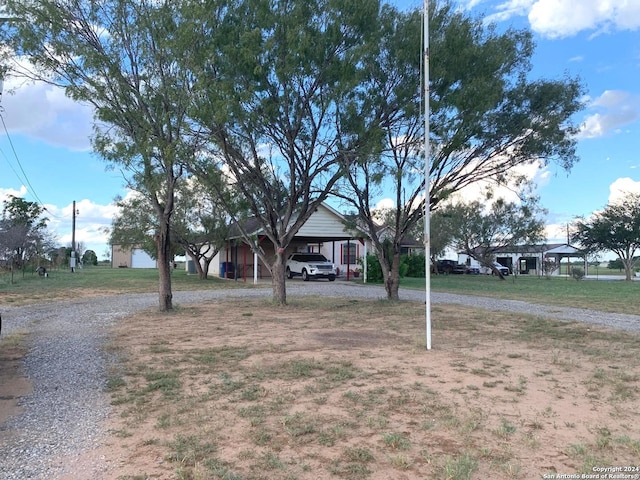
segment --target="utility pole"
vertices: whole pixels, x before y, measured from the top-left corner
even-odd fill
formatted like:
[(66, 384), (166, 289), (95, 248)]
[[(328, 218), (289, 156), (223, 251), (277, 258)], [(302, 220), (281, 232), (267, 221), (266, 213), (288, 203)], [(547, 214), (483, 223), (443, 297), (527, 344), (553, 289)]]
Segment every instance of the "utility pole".
[(70, 263), (71, 273), (75, 272), (76, 264), (77, 263), (76, 256), (76, 244), (75, 240), (76, 220), (76, 202), (74, 199), (73, 203), (72, 222), (72, 239), (71, 254)]

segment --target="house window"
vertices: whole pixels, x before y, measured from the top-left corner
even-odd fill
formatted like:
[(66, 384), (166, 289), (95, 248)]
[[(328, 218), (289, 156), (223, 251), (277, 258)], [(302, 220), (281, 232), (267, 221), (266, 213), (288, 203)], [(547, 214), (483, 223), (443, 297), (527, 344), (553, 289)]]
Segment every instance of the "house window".
[(356, 264), (357, 260), (358, 248), (358, 244), (349, 242), (341, 244), (341, 250), (342, 252), (341, 257), (343, 266), (347, 264), (352, 265)]

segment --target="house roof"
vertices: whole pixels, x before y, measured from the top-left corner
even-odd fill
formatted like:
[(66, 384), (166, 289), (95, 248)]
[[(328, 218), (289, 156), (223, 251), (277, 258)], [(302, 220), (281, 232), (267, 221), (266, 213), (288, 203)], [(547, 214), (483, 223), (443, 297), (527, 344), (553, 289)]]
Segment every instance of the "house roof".
[[(583, 255), (583, 251), (568, 244), (557, 244), (556, 244), (522, 245), (499, 247), (492, 249), (493, 253), (499, 254), (528, 253), (557, 254), (568, 255)], [(483, 247), (475, 247), (474, 252), (480, 253), (484, 250)]]
[(546, 254), (553, 254), (574, 255), (582, 255), (584, 252), (581, 250), (568, 244), (563, 244), (556, 246), (545, 251)]
[[(315, 241), (346, 240), (356, 238), (361, 238), (366, 236), (364, 232), (359, 231), (360, 235), (354, 234), (352, 230), (347, 230), (345, 217), (327, 204), (321, 203), (318, 207), (295, 235), (296, 240), (302, 240)], [(260, 235), (265, 233), (260, 221), (257, 217), (251, 217), (241, 221), (242, 229), (250, 235)], [(242, 237), (240, 225), (237, 223), (230, 226), (229, 239), (236, 239)]]

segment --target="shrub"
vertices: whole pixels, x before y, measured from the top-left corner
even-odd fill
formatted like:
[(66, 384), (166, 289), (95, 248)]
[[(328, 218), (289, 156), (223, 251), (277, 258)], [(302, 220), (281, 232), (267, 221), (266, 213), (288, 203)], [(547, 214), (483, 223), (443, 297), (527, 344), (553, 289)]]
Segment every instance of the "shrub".
[(366, 260), (367, 264), (367, 281), (374, 283), (383, 283), (383, 278), (382, 269), (379, 261), (377, 255), (367, 254)]
[(577, 267), (573, 267), (571, 270), (571, 275), (574, 279), (578, 280), (582, 280), (585, 276), (585, 272), (584, 269)]
[(422, 253), (418, 255), (410, 255), (404, 256), (404, 262), (407, 266), (406, 277), (425, 278), (425, 257)]
[[(384, 279), (381, 265), (377, 256), (368, 253), (366, 258), (367, 266), (367, 281), (373, 283), (383, 283)], [(399, 271), (400, 278), (406, 277), (410, 267), (407, 262), (408, 256), (402, 256)], [(423, 267), (423, 273), (424, 271), (424, 258), (422, 255)]]

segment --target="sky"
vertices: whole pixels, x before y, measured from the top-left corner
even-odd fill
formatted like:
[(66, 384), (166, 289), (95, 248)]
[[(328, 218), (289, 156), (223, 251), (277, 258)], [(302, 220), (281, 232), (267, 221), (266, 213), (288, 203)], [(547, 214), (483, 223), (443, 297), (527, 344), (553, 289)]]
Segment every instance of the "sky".
[[(531, 30), (537, 46), (533, 59), (532, 78), (561, 79), (566, 75), (579, 76), (586, 88), (585, 107), (574, 120), (582, 126), (578, 139), (579, 162), (568, 172), (554, 165), (528, 172), (537, 186), (542, 206), (549, 211), (546, 218), (548, 242), (566, 242), (568, 225), (578, 216), (587, 216), (629, 192), (640, 192), (640, 0), (460, 0), (453, 2), (470, 14), (502, 28), (512, 27)], [(95, 251), (100, 259), (107, 258), (109, 249), (104, 229), (110, 227), (115, 211), (114, 198), (127, 195), (124, 176), (90, 151), (92, 113), (90, 108), (66, 98), (63, 91), (47, 85), (22, 83), (10, 78), (5, 80), (0, 102), (0, 202), (10, 194), (46, 206), (50, 230), (54, 233), (60, 245), (71, 245), (73, 201), (76, 202), (76, 241)], [(422, 0), (390, 0), (400, 8), (423, 8)]]

